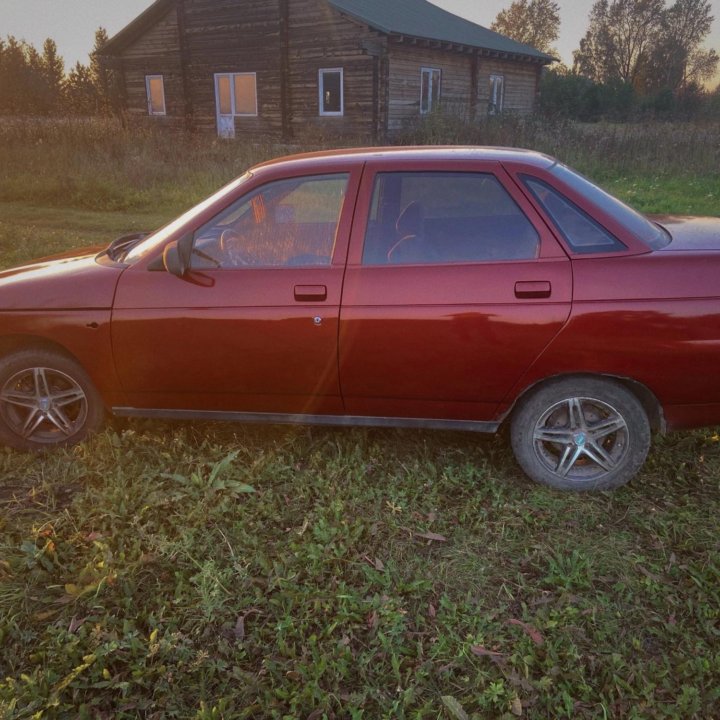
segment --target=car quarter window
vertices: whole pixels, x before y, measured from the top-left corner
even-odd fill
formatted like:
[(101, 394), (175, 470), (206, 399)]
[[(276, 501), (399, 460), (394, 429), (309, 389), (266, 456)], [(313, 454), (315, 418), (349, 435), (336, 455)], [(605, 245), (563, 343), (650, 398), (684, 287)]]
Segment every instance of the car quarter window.
[(555, 188), (540, 180), (526, 175), (523, 180), (530, 191), (552, 220), (573, 252), (584, 254), (620, 251), (626, 249), (625, 245)]
[(291, 178), (268, 183), (240, 198), (195, 233), (191, 265), (193, 269), (228, 269), (244, 267), (328, 266), (331, 262), (340, 215), (347, 188), (349, 175), (344, 174)]
[(490, 173), (466, 172), (426, 172), (380, 173), (376, 175), (363, 252), (363, 264), (435, 264), (530, 259), (537, 257), (539, 249), (539, 236), (535, 228), (496, 177)]

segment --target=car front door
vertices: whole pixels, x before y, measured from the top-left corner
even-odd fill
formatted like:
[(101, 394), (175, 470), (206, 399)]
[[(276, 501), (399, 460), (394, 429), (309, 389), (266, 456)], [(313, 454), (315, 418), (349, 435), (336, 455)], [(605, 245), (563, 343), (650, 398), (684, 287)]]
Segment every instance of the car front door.
[(570, 313), (572, 288), (571, 263), (550, 232), (498, 162), (445, 163), (417, 161), (401, 169), (378, 162), (367, 166), (359, 197), (345, 283), (340, 323), (340, 379), (347, 413), (357, 415), (495, 422), (500, 405), (513, 386), (565, 323)]
[(320, 175), (285, 177), (261, 183), (243, 194), (193, 232), (190, 272), (180, 278), (166, 271), (156, 256), (129, 268), (120, 279), (114, 305), (112, 337), (117, 369), (130, 408), (184, 411), (253, 412), (291, 414), (342, 413), (337, 366), (337, 343), (340, 299), (350, 226), (361, 167), (350, 171), (332, 168)]

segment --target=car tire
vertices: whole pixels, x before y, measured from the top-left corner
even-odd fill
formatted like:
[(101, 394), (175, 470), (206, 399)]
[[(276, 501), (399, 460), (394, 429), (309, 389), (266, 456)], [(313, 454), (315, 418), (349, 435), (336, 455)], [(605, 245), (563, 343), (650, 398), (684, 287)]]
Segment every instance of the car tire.
[(105, 416), (103, 403), (89, 376), (77, 362), (58, 352), (41, 349), (26, 349), (0, 358), (0, 443), (25, 451), (41, 451), (77, 443), (102, 426)]
[(621, 384), (608, 379), (580, 377), (548, 382), (521, 400), (512, 417), (511, 440), (515, 458), (530, 479), (557, 489), (575, 491), (607, 490), (623, 486), (635, 475), (645, 461), (651, 443), (651, 431), (648, 417), (640, 401)]

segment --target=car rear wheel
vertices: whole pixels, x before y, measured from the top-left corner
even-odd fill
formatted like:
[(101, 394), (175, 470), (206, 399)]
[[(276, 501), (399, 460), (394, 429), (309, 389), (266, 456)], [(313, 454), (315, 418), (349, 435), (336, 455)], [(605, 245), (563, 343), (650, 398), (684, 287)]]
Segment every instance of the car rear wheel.
[(557, 489), (579, 491), (612, 489), (625, 484), (635, 475), (644, 462), (650, 445), (651, 433), (647, 414), (638, 399), (620, 384), (609, 380), (589, 378), (570, 378), (545, 384), (522, 401), (513, 416), (511, 427), (512, 446), (518, 463), (531, 479)]
[(88, 375), (75, 361), (59, 353), (46, 350), (23, 350), (0, 359), (0, 442), (18, 449), (40, 451), (54, 447), (75, 444), (100, 427), (104, 419), (103, 404)]

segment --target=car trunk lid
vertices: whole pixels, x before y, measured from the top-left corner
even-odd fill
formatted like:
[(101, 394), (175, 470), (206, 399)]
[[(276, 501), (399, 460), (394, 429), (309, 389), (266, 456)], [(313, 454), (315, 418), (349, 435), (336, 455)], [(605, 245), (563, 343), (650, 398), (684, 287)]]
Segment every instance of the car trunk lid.
[(688, 217), (668, 215), (651, 216), (651, 219), (666, 229), (672, 235), (672, 240), (662, 251), (720, 251), (720, 218), (708, 217)]

